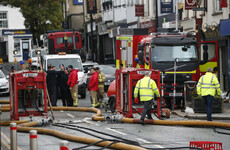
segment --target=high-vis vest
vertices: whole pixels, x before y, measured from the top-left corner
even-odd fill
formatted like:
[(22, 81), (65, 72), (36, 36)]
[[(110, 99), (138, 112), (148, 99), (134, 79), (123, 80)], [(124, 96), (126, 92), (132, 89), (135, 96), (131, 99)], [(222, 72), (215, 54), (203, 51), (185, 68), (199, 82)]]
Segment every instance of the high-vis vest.
[(215, 96), (216, 91), (217, 89), (217, 94), (220, 95), (221, 95), (220, 85), (218, 80), (216, 76), (210, 72), (206, 72), (206, 74), (200, 77), (200, 78), (197, 85), (197, 94), (203, 96), (212, 95), (210, 96)]
[(106, 80), (105, 74), (101, 72), (98, 74), (98, 88), (104, 88), (104, 83)]
[(134, 98), (137, 98), (138, 96), (138, 91), (140, 96), (140, 101), (148, 101), (154, 98), (154, 94), (158, 97), (160, 97), (159, 91), (156, 84), (154, 80), (153, 80), (149, 77), (145, 77), (143, 78), (137, 82), (134, 92)]

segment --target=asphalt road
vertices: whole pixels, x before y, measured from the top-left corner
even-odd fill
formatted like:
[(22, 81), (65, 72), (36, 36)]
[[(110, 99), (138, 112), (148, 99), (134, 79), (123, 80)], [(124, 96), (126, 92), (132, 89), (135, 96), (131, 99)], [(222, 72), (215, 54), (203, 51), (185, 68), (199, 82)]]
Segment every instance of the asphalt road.
[[(133, 124), (125, 123), (117, 123), (94, 121), (90, 120), (93, 113), (87, 112), (54, 111), (55, 118), (56, 118), (54, 122), (64, 123), (68, 123), (71, 121), (73, 126), (77, 126), (76, 130), (72, 130), (64, 128), (51, 125), (47, 126), (43, 126), (42, 128), (48, 128), (83, 137), (97, 138), (104, 139), (118, 139), (124, 142), (128, 139), (132, 144), (139, 143), (143, 147), (151, 149), (152, 148), (160, 149), (161, 148), (184, 147), (188, 147), (190, 141), (209, 141), (222, 142), (223, 146), (223, 149), (230, 149), (230, 135), (216, 133), (213, 128), (203, 127), (194, 127), (172, 126), (148, 125)], [(55, 150), (59, 149), (59, 143), (62, 139), (48, 135), (44, 135), (38, 134), (38, 149), (51, 150)], [(29, 133), (18, 133), (18, 149), (26, 150), (30, 150), (29, 137)], [(9, 127), (2, 126), (1, 131), (2, 149), (9, 149), (7, 145), (10, 145), (10, 138)], [(87, 92), (87, 97), (84, 99), (79, 99), (79, 107), (89, 107), (90, 105), (89, 95)], [(69, 149), (78, 148), (86, 145), (87, 144), (70, 142), (69, 145)], [(9, 112), (3, 112), (1, 116), (2, 120), (10, 120)], [(170, 120), (188, 120), (177, 116), (172, 114)], [(111, 112), (105, 112), (103, 108), (99, 108), (102, 110), (102, 115), (111, 115)], [(92, 146), (85, 149), (99, 149), (101, 148), (96, 146)], [(9, 99), (9, 97), (0, 97), (0, 101), (3, 100)], [(62, 106), (61, 100), (58, 100), (58, 106)], [(230, 133), (230, 130), (222, 130), (223, 132)], [(140, 117), (137, 113), (134, 117), (138, 118)]]

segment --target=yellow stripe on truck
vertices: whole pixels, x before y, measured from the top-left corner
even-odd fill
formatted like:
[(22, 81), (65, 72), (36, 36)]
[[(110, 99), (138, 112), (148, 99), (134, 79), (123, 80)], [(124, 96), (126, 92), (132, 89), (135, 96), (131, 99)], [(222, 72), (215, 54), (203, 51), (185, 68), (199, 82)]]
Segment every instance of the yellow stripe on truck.
[(116, 40), (127, 40), (132, 41), (133, 39), (133, 37), (126, 37), (118, 36), (117, 35)]
[(206, 72), (208, 68), (210, 68), (215, 69), (213, 68), (217, 67), (217, 62), (208, 62), (204, 64), (199, 66), (200, 71), (202, 72)]
[(120, 62), (118, 58), (116, 61), (116, 69), (120, 69)]
[[(196, 70), (192, 70), (194, 71), (176, 71), (177, 74), (183, 74), (187, 73), (192, 74), (196, 73)], [(173, 74), (175, 72), (171, 71), (169, 72), (164, 72), (168, 74)]]

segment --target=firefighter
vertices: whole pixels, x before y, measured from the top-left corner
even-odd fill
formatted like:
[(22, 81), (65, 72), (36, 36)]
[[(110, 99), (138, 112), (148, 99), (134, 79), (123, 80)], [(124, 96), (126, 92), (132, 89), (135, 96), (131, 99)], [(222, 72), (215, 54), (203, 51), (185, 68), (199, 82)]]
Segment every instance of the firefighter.
[(140, 123), (143, 125), (145, 124), (144, 121), (146, 115), (147, 113), (148, 119), (152, 119), (151, 112), (152, 104), (153, 98), (154, 100), (154, 95), (156, 95), (156, 97), (160, 97), (159, 91), (155, 82), (155, 81), (150, 78), (151, 72), (152, 71), (147, 71), (144, 73), (145, 77), (139, 80), (136, 85), (134, 92), (135, 103), (139, 103), (138, 94), (139, 92), (140, 98), (140, 102), (141, 100), (144, 104), (144, 108), (140, 119)]
[(77, 69), (73, 69), (73, 67), (74, 66), (70, 65), (69, 64), (68, 69), (70, 73), (67, 83), (70, 87), (68, 88), (70, 89), (73, 101), (73, 106), (76, 107), (78, 106), (78, 71)]
[(212, 121), (212, 107), (214, 99), (215, 93), (216, 95), (216, 89), (218, 95), (221, 95), (220, 85), (218, 80), (216, 76), (213, 74), (212, 73), (212, 68), (208, 68), (206, 74), (200, 77), (200, 78), (197, 85), (197, 94), (203, 98), (205, 102), (206, 105), (207, 121)]
[(96, 67), (95, 70), (97, 71), (98, 75), (98, 99), (99, 97), (98, 102), (97, 106), (98, 104), (98, 106), (103, 105), (104, 105), (102, 101), (100, 100), (100, 96), (103, 96), (101, 97), (106, 98), (106, 96), (104, 88), (104, 83), (106, 80), (105, 74), (102, 72), (101, 72), (99, 67)]
[(98, 107), (98, 100), (97, 96), (98, 86), (98, 74), (95, 69), (96, 68), (91, 68), (91, 71), (90, 69), (92, 76), (90, 78), (88, 87), (90, 92), (91, 98), (91, 106), (94, 107)]
[(57, 106), (57, 72), (54, 70), (52, 70), (52, 67), (49, 63), (48, 68), (47, 75), (46, 79), (48, 91), (52, 105), (53, 106)]
[[(69, 74), (68, 69), (66, 66), (64, 69), (64, 74), (61, 74), (61, 80), (58, 81), (61, 81), (62, 91), (63, 92), (62, 95), (63, 106), (73, 106), (73, 101), (69, 87), (67, 83), (68, 82), (68, 78)], [(67, 105), (64, 105), (65, 104)]]

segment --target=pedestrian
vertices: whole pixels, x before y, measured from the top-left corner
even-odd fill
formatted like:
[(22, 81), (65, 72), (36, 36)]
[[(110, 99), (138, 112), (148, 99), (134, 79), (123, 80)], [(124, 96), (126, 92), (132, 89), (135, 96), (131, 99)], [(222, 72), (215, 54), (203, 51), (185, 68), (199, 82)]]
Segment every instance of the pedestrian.
[(213, 74), (212, 73), (212, 68), (208, 68), (206, 73), (200, 77), (200, 78), (197, 85), (197, 94), (202, 97), (205, 102), (206, 105), (207, 121), (212, 121), (212, 107), (214, 99), (214, 97), (216, 93), (216, 90), (218, 95), (221, 95), (220, 85), (218, 80), (216, 76)]
[[(68, 80), (66, 81), (67, 82), (63, 81), (63, 75), (65, 74), (64, 71), (64, 65), (62, 64), (59, 65), (60, 71), (59, 70), (58, 75), (57, 80), (61, 82), (57, 82), (58, 86), (58, 90), (57, 88), (58, 93), (60, 93), (62, 101), (63, 106), (67, 106), (66, 100), (64, 92), (64, 89), (65, 83), (66, 85)], [(66, 78), (68, 79), (68, 77)]]
[(57, 106), (57, 103), (56, 105), (57, 101), (57, 72), (54, 70), (52, 70), (52, 67), (49, 63), (48, 68), (47, 75), (46, 79), (48, 91), (52, 106)]
[(102, 101), (101, 99), (100, 101), (100, 96), (102, 96), (102, 98), (106, 98), (107, 97), (105, 93), (104, 86), (104, 84), (106, 80), (105, 74), (102, 72), (101, 72), (99, 67), (96, 67), (95, 70), (97, 71), (98, 75), (98, 104), (96, 105), (100, 105), (98, 106), (103, 105), (104, 105)]
[(62, 98), (63, 106), (73, 106), (73, 101), (69, 87), (67, 83), (68, 82), (69, 72), (67, 67), (65, 67), (64, 70), (64, 74), (61, 74), (61, 78), (60, 82), (61, 81), (62, 90), (63, 94), (62, 92), (63, 97)]
[(12, 73), (16, 71), (15, 70), (14, 66), (11, 66), (11, 71)]
[(78, 69), (73, 69), (73, 67), (74, 66), (70, 65), (68, 67), (69, 73), (70, 71), (69, 77), (67, 83), (70, 87), (69, 87), (72, 97), (73, 101), (73, 105), (74, 107), (78, 107)]
[(154, 99), (154, 95), (156, 95), (156, 97), (160, 97), (159, 91), (157, 86), (154, 80), (150, 78), (151, 72), (152, 71), (146, 71), (144, 74), (145, 76), (137, 82), (134, 92), (135, 103), (139, 103), (138, 94), (139, 92), (140, 99), (144, 104), (144, 108), (142, 112), (141, 119), (140, 117), (140, 122), (143, 126), (145, 124), (144, 121), (147, 113), (147, 115), (148, 119), (152, 119), (151, 113), (152, 103)]
[(90, 78), (88, 87), (90, 92), (91, 98), (91, 106), (94, 107), (98, 107), (98, 100), (97, 96), (98, 86), (98, 74), (95, 69), (96, 68), (91, 68), (91, 76)]

